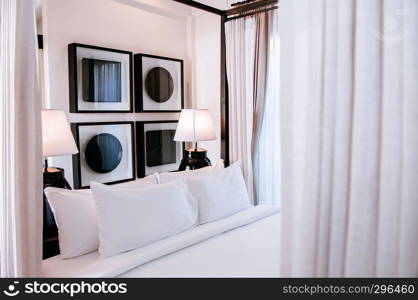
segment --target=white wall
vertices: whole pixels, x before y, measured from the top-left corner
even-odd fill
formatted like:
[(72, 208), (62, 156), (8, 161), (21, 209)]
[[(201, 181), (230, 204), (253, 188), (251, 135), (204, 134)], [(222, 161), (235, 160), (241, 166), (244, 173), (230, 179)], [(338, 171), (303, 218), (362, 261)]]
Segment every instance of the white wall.
[[(74, 42), (125, 50), (135, 53), (146, 53), (183, 59), (185, 64), (185, 94), (186, 108), (192, 106), (199, 108), (211, 108), (216, 124), (219, 125), (219, 68), (219, 29), (219, 17), (206, 13), (191, 17), (186, 15), (189, 9), (178, 4), (170, 4), (166, 1), (157, 0), (44, 0), (42, 13), (44, 41), (46, 90), (46, 108), (65, 110), (70, 122), (130, 121), (147, 120), (176, 120), (179, 114), (170, 113), (162, 114), (69, 114), (68, 58), (67, 45)], [(67, 179), (72, 186), (72, 157), (53, 158), (51, 164), (65, 169)], [(219, 158), (219, 140), (200, 144), (207, 148), (209, 157), (214, 161)]]

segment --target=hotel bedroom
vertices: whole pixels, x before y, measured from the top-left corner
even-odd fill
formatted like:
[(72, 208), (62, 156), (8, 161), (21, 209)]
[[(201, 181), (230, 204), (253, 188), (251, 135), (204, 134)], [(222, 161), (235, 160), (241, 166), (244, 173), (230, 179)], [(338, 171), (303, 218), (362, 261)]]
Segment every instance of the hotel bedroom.
[(1, 21), (1, 224), (0, 263), (1, 277), (64, 278), (181, 278), (386, 277), (418, 277), (418, 72), (418, 2), (413, 0), (196, 0), (2, 0), (0, 5)]

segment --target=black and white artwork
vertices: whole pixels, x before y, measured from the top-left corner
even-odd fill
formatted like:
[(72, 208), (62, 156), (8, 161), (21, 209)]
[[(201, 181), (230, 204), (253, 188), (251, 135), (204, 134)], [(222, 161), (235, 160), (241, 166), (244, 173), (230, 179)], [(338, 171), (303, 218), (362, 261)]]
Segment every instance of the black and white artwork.
[(131, 69), (132, 53), (126, 51), (79, 44), (70, 44), (68, 49), (69, 53), (69, 75), (70, 97), (70, 111), (74, 113), (129, 112), (133, 112), (132, 103), (133, 95), (132, 90)]
[(95, 172), (105, 174), (113, 171), (119, 165), (122, 160), (123, 154), (123, 150), (122, 145), (118, 138), (112, 134), (108, 133), (101, 133), (92, 137), (87, 143), (85, 150), (85, 159), (88, 166)]
[(74, 123), (71, 125), (74, 136), (81, 153), (73, 156), (74, 188), (88, 188), (90, 181), (94, 181), (104, 183), (118, 183), (135, 179), (134, 160), (134, 153), (133, 122), (114, 122), (110, 123)]
[(165, 172), (177, 170), (183, 155), (183, 143), (174, 141), (174, 137), (178, 121), (145, 121), (145, 122), (136, 122), (137, 132), (137, 145), (138, 177), (142, 178), (156, 172)]
[(121, 73), (121, 62), (100, 60), (87, 58), (82, 58), (82, 89), (83, 101), (90, 102), (116, 103), (120, 103), (122, 100), (121, 86), (122, 88)]
[(180, 112), (183, 107), (184, 101), (183, 80), (183, 61), (178, 59), (141, 54), (134, 55), (135, 67), (136, 112)]

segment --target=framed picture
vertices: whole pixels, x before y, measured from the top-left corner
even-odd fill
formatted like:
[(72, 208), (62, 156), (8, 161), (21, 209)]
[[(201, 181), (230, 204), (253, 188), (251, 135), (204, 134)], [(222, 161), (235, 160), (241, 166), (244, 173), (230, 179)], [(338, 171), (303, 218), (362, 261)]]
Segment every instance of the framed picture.
[(142, 121), (136, 123), (137, 153), (138, 177), (142, 178), (156, 172), (165, 172), (178, 170), (183, 155), (184, 147), (184, 143), (174, 141), (174, 137), (178, 121)]
[(184, 105), (184, 95), (183, 62), (182, 60), (164, 57), (141, 54), (134, 55), (135, 83), (135, 88), (136, 112), (180, 112)]
[(86, 45), (73, 43), (68, 46), (69, 64), (70, 113), (110, 113), (133, 112), (133, 100), (132, 67), (132, 53), (125, 51)]
[(71, 125), (73, 134), (80, 152), (73, 157), (74, 188), (78, 189), (89, 188), (90, 181), (94, 181), (109, 184), (119, 183), (135, 179), (135, 165), (134, 160), (135, 154), (134, 149), (134, 122), (109, 122), (107, 123), (72, 123)]

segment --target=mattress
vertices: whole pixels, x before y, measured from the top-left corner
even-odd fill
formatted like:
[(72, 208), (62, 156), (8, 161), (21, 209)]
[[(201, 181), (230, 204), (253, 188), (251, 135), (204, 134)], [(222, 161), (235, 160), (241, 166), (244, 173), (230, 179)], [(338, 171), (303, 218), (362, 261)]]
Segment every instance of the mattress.
[(271, 206), (257, 206), (245, 210), (227, 218), (196, 227), (192, 229), (148, 246), (107, 258), (100, 258), (99, 253), (95, 252), (72, 259), (61, 259), (58, 255), (43, 261), (43, 276), (48, 277), (190, 277), (279, 277), (280, 239), (280, 216), (278, 208)]

